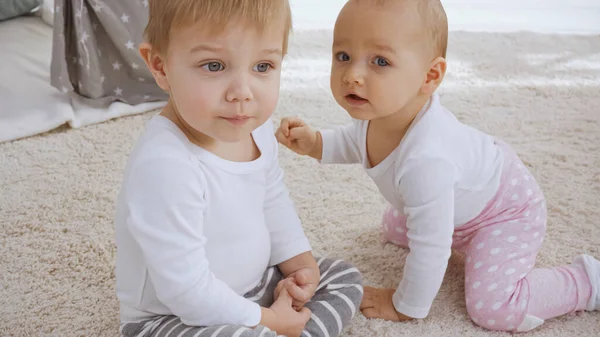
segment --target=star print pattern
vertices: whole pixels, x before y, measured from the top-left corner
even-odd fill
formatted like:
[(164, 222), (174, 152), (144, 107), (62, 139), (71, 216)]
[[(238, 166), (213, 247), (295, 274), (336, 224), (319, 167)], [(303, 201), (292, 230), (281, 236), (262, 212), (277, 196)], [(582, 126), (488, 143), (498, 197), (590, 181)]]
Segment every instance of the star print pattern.
[(117, 0), (88, 0), (74, 1), (56, 0), (54, 10), (54, 38), (51, 69), (51, 84), (61, 92), (75, 94), (91, 99), (117, 101), (132, 104), (156, 101), (165, 101), (168, 97), (156, 84), (136, 49), (142, 41), (142, 35), (148, 19), (148, 0), (121, 1)]

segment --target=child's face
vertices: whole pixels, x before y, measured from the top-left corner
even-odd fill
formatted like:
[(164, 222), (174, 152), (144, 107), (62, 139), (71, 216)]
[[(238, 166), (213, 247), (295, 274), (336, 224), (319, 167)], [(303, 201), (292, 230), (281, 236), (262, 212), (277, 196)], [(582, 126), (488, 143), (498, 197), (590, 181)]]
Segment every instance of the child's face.
[(426, 36), (420, 32), (419, 17), (415, 10), (398, 9), (399, 4), (388, 4), (382, 7), (363, 2), (359, 5), (351, 0), (341, 11), (334, 29), (333, 56), (331, 75), (331, 88), (336, 101), (355, 119), (368, 120), (385, 117), (401, 110), (418, 94), (425, 80), (430, 60), (426, 59), (422, 39)]
[(279, 94), (284, 32), (282, 26), (267, 27), (262, 35), (255, 29), (240, 26), (226, 28), (222, 33), (216, 34), (210, 32), (201, 25), (197, 24), (172, 33), (167, 52), (164, 71), (170, 94), (180, 118), (191, 128), (215, 140), (226, 142), (236, 142), (246, 137), (271, 116), (277, 104)]

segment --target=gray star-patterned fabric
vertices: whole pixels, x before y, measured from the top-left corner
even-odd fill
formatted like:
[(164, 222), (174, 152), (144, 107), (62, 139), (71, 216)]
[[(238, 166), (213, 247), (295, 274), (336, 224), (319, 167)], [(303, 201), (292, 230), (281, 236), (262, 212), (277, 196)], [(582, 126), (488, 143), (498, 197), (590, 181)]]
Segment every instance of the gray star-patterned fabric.
[(65, 93), (71, 91), (89, 100), (104, 104), (118, 101), (133, 105), (147, 102), (167, 100), (167, 95), (157, 85), (138, 52), (138, 46), (143, 37), (143, 31), (148, 21), (148, 0), (55, 0), (53, 47), (51, 67), (51, 85)]

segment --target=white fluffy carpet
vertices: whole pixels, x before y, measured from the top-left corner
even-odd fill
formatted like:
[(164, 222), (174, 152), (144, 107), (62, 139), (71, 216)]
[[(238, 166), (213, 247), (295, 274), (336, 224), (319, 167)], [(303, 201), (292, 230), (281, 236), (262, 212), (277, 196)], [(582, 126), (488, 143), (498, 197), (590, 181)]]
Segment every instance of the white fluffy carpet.
[[(117, 336), (118, 304), (115, 297), (113, 267), (115, 254), (112, 218), (122, 171), (129, 151), (151, 114), (145, 114), (78, 129), (62, 129), (36, 137), (0, 144), (0, 318), (0, 336)], [(462, 120), (503, 138), (514, 146), (543, 186), (549, 207), (549, 232), (537, 263), (541, 267), (568, 263), (583, 251), (600, 257), (600, 37), (515, 34), (451, 33), (449, 73), (441, 93), (442, 100)], [(394, 287), (400, 278), (406, 251), (392, 246), (381, 247), (378, 243), (378, 222), (385, 205), (372, 183), (358, 167), (342, 166), (325, 167), (281, 149), (281, 159), (290, 189), (316, 253), (344, 258), (356, 264), (364, 273), (366, 284)], [(318, 127), (347, 121), (347, 115), (335, 105), (328, 90), (328, 71), (330, 55), (330, 32), (308, 31), (295, 35), (284, 75), (281, 102), (275, 117), (296, 114), (303, 116)], [(463, 259), (459, 256), (453, 256), (443, 285), (429, 317), (422, 321), (399, 324), (366, 319), (359, 313), (343, 336), (502, 336), (506, 334), (485, 331), (475, 326), (467, 317), (463, 295)], [(529, 336), (600, 336), (600, 313), (578, 313), (548, 321)]]

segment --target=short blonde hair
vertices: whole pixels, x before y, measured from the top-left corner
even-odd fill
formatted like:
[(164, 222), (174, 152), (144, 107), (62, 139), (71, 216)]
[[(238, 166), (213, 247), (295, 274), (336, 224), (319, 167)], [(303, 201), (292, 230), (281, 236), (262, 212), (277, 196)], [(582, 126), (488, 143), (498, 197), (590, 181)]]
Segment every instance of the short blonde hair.
[(431, 49), (434, 57), (440, 56), (446, 58), (448, 43), (448, 22), (445, 10), (440, 0), (367, 0), (375, 3), (377, 5), (382, 6), (387, 4), (414, 5), (418, 13), (422, 23), (422, 27), (426, 33), (427, 39), (431, 45)]
[(284, 29), (282, 50), (284, 55), (287, 53), (289, 34), (292, 28), (292, 18), (289, 0), (149, 0), (149, 20), (144, 32), (144, 39), (149, 43), (159, 52), (164, 52), (168, 49), (170, 35), (173, 30), (200, 22), (206, 25), (207, 29), (216, 32), (225, 29), (227, 25), (233, 22), (257, 28), (261, 32), (275, 22), (279, 23), (283, 20)]
[(448, 22), (445, 10), (440, 0), (416, 0), (419, 13), (423, 21), (424, 28), (426, 29), (427, 35), (432, 44), (434, 57), (440, 56), (446, 58), (448, 43)]

